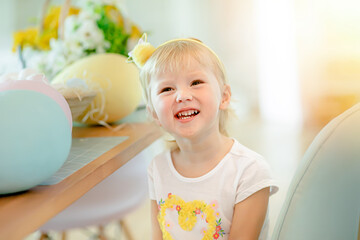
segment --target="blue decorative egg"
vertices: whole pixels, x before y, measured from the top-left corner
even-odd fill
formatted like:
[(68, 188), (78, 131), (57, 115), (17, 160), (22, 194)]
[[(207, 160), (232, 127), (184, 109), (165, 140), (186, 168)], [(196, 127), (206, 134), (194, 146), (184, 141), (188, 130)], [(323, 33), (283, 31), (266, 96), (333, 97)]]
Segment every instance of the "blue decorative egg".
[(28, 90), (7, 90), (0, 92), (0, 194), (6, 194), (18, 192), (26, 190), (38, 185), (55, 173), (63, 164), (66, 160), (70, 152), (72, 136), (71, 135), (71, 126), (69, 125), (67, 117), (58, 103), (48, 96), (39, 92)]

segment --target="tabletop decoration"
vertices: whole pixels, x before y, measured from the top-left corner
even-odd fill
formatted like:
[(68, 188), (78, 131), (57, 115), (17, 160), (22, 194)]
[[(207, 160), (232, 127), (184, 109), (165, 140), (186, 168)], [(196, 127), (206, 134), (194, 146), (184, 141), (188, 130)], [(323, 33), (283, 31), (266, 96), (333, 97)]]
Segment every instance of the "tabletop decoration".
[(38, 185), (53, 174), (61, 167), (68, 157), (70, 151), (72, 136), (72, 119), (69, 106), (63, 96), (48, 84), (47, 79), (42, 75), (31, 69), (25, 69), (19, 73), (12, 73), (2, 77), (0, 81), (0, 110), (1, 114), (0, 123), (0, 194), (8, 194), (27, 190)]
[(73, 120), (89, 124), (99, 124), (110, 128), (109, 124), (117, 121), (132, 113), (137, 107), (141, 99), (141, 88), (139, 80), (139, 72), (135, 64), (128, 64), (125, 57), (119, 54), (109, 53), (105, 53), (88, 56), (77, 61), (67, 67), (53, 79), (52, 84), (68, 84), (76, 79), (81, 79), (86, 82), (87, 86), (97, 94), (95, 98), (83, 113)]
[[(138, 26), (132, 22), (129, 18), (125, 17), (118, 2), (114, 0), (95, 0), (73, 1), (74, 6), (70, 6), (70, 0), (65, 0), (62, 7), (54, 6), (44, 10), (44, 15), (38, 27), (32, 27), (25, 30), (19, 31), (14, 34), (14, 39), (13, 52), (18, 51), (24, 60), (24, 66), (34, 68), (44, 73), (50, 81), (64, 68), (74, 62), (84, 57), (95, 54), (104, 53), (115, 53), (126, 56), (128, 52), (136, 43), (142, 34)], [(43, 8), (47, 8), (49, 1), (47, 1)]]
[(71, 109), (72, 119), (77, 119), (87, 108), (90, 105), (98, 92), (89, 87), (88, 83), (84, 80), (79, 78), (70, 78), (67, 82), (63, 83), (53, 84), (52, 85), (56, 90), (64, 96)]
[(9, 73), (4, 75), (0, 77), (0, 91), (11, 90), (20, 90), (18, 89), (36, 91), (45, 95), (51, 98), (61, 107), (65, 114), (68, 120), (70, 126), (72, 129), (72, 116), (70, 107), (63, 95), (52, 86), (47, 79), (44, 74), (40, 73), (36, 70), (28, 68), (22, 70), (18, 73)]

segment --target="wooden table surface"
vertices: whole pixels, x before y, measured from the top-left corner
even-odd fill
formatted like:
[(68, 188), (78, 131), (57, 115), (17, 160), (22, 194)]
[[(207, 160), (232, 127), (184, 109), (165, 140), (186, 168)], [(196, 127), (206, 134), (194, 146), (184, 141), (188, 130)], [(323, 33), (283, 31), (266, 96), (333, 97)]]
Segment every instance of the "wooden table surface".
[(48, 220), (64, 209), (127, 162), (161, 136), (161, 132), (158, 127), (151, 123), (127, 123), (121, 130), (114, 132), (104, 127), (73, 127), (73, 138), (88, 137), (119, 136), (128, 136), (129, 138), (93, 161), (59, 183), (55, 185), (43, 186), (37, 186), (25, 192), (11, 195), (0, 195), (0, 240), (12, 240), (23, 239), (29, 234), (35, 231)]

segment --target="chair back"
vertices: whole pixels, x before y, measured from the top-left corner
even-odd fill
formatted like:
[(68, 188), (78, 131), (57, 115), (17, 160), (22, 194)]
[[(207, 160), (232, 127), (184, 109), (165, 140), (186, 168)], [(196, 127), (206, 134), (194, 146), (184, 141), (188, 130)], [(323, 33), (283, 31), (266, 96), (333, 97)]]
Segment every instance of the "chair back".
[(309, 147), (300, 163), (289, 188), (286, 199), (282, 208), (272, 235), (272, 240), (354, 240), (359, 239), (360, 203), (360, 104), (357, 104), (334, 119), (324, 127), (316, 137)]

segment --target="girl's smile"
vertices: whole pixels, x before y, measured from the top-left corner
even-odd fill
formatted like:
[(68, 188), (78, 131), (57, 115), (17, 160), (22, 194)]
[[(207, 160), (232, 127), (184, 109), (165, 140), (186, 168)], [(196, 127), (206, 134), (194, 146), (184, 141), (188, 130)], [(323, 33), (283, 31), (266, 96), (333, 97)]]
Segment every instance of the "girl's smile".
[(189, 109), (183, 109), (179, 111), (179, 112), (175, 114), (175, 118), (182, 122), (186, 122), (190, 121), (200, 113), (200, 111), (196, 109), (191, 109), (191, 108)]

